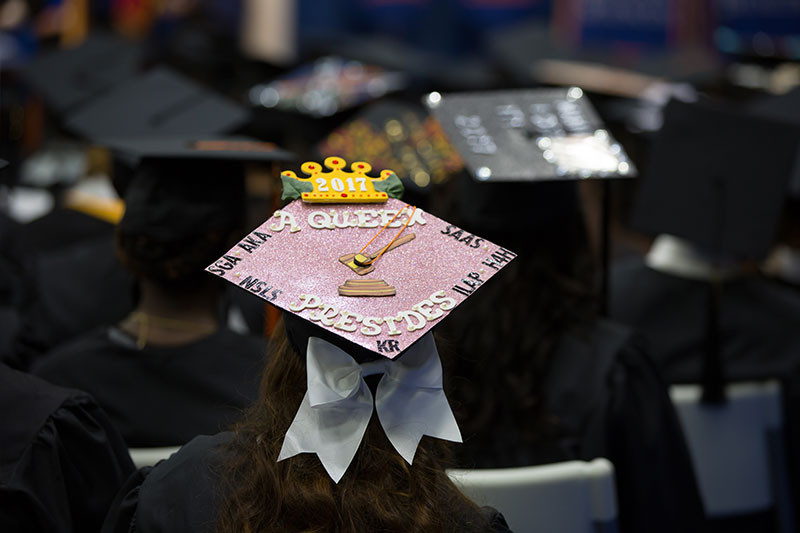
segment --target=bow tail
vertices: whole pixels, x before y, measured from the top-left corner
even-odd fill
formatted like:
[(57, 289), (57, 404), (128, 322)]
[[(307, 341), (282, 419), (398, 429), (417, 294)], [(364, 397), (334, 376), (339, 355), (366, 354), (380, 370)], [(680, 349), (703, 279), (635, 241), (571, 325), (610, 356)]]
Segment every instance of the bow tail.
[(278, 459), (280, 461), (302, 453), (316, 453), (326, 471), (336, 484), (341, 479), (355, 455), (368, 425), (372, 412), (372, 396), (365, 384), (361, 383), (363, 388), (358, 395), (345, 401), (348, 405), (324, 405), (312, 406), (307, 392), (285, 437)]
[(380, 421), (388, 438), (397, 451), (409, 464), (413, 464), (415, 453), (422, 436), (426, 435), (454, 442), (462, 442), (461, 434), (444, 392), (441, 388), (421, 388), (405, 387), (384, 377), (379, 385), (375, 407)]

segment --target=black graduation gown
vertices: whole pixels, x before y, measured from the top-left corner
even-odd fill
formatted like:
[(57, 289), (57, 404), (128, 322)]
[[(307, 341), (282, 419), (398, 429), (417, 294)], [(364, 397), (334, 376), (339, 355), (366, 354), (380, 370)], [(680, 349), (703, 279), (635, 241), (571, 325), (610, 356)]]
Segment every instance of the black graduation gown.
[(690, 532), (703, 530), (704, 513), (688, 450), (675, 412), (664, 385), (650, 359), (643, 353), (629, 329), (609, 321), (599, 320), (592, 325), (574, 331), (560, 340), (544, 381), (543, 400), (548, 419), (556, 421), (559, 430), (535, 443), (526, 443), (522, 437), (518, 421), (499, 413), (488, 435), (465, 435), (460, 461), (463, 466), (474, 468), (502, 468), (605, 457), (614, 464), (619, 513), (620, 529), (623, 533), (654, 532)]
[(43, 252), (51, 252), (57, 249), (69, 248), (83, 241), (113, 237), (115, 229), (114, 224), (79, 211), (64, 207), (56, 207), (47, 214), (20, 227), (20, 235), (26, 243)]
[(22, 364), (17, 355), (14, 344), (22, 323), (22, 315), (35, 299), (35, 292), (33, 288), (33, 279), (29, 274), (33, 264), (33, 252), (20, 237), (19, 231), (20, 225), (4, 214), (0, 212), (0, 361), (5, 363), (15, 368), (20, 368)]
[(97, 532), (115, 495), (134, 469), (125, 444), (108, 418), (88, 395), (79, 391), (60, 388), (0, 364), (0, 530), (8, 532)]
[[(135, 473), (128, 481), (118, 495), (108, 514), (103, 529), (103, 533), (172, 532), (213, 532), (216, 518), (215, 513), (220, 501), (218, 471), (224, 457), (222, 449), (234, 435), (230, 431), (212, 436), (200, 436), (195, 438), (169, 459), (152, 468), (145, 468)], [(486, 507), (482, 509), (492, 525), (491, 532), (510, 532), (502, 515), (493, 509)]]
[(96, 330), (53, 351), (34, 369), (34, 373), (54, 383), (79, 388), (91, 393), (116, 424), (129, 446), (136, 447), (180, 445), (200, 434), (213, 434), (234, 422), (241, 410), (255, 399), (265, 359), (267, 342), (262, 338), (237, 334), (224, 327), (214, 333), (195, 342), (179, 346), (163, 347), (146, 346), (142, 351), (136, 347), (135, 340), (114, 326)]
[[(29, 276), (32, 282), (35, 301), (28, 311), (19, 315), (18, 335), (15, 340), (13, 354), (21, 369), (31, 369), (51, 350), (95, 328), (115, 324), (128, 315), (135, 308), (137, 288), (136, 279), (121, 265), (116, 256), (113, 234), (96, 238), (85, 238), (55, 250), (39, 253), (32, 270), (35, 274)], [(237, 287), (226, 284), (223, 294), (228, 304), (238, 306), (251, 334), (260, 335), (264, 327), (264, 300)], [(227, 310), (222, 310), (222, 315), (227, 316)]]
[[(790, 473), (796, 520), (800, 515), (800, 297), (795, 293), (760, 277), (754, 276), (725, 282), (722, 287), (719, 318), (721, 355), (726, 379), (731, 382), (778, 378), (783, 385), (785, 428)], [(612, 270), (610, 309), (612, 317), (635, 327), (648, 341), (648, 350), (668, 383), (700, 383), (706, 338), (707, 284), (663, 273), (647, 267), (640, 258), (616, 264)]]
[(36, 302), (22, 317), (22, 323), (16, 345), (17, 356), (28, 370), (48, 351), (94, 328), (115, 323), (121, 320), (133, 310), (136, 282), (117, 260), (113, 235), (94, 239), (88, 239), (56, 251), (39, 254), (31, 277), (35, 280)]
[(35, 259), (27, 276), (34, 284), (35, 298), (30, 307), (22, 316), (21, 334), (15, 347), (15, 355), (23, 369), (29, 369), (35, 359), (48, 350), (96, 326), (111, 324), (125, 316), (133, 307), (134, 281), (118, 262), (115, 255), (115, 226), (109, 222), (70, 208), (56, 207), (44, 216), (18, 227), (18, 237), (34, 255)]
[[(648, 343), (648, 352), (658, 365), (666, 381), (670, 383), (697, 383), (701, 375), (706, 341), (707, 283), (666, 274), (647, 267), (641, 259), (632, 259), (615, 265), (612, 270), (610, 301), (610, 315), (615, 319), (632, 326), (645, 337)], [(727, 379), (731, 381), (753, 380), (790, 375), (800, 365), (800, 297), (761, 277), (753, 276), (725, 282), (722, 287), (720, 307), (720, 326), (721, 354)]]

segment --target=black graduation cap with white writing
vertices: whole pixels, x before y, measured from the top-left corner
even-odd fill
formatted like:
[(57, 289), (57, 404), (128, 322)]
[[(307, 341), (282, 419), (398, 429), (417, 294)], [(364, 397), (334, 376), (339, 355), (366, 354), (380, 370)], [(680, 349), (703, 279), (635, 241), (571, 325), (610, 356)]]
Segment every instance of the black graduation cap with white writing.
[(369, 106), (332, 132), (315, 147), (323, 157), (338, 155), (348, 160), (358, 160), (371, 161), (376, 167), (393, 168), (408, 190), (427, 192), (435, 185), (443, 183), (453, 174), (464, 167), (460, 156), (449, 142), (438, 121), (420, 105), (397, 101), (382, 100)]
[(196, 84), (175, 71), (164, 67), (159, 67), (119, 85), (69, 116), (66, 122), (68, 127), (96, 142), (115, 137), (128, 137), (206, 135), (230, 132), (248, 121), (248, 113), (243, 107), (219, 95)]
[(141, 51), (138, 46), (120, 37), (105, 33), (91, 34), (86, 41), (76, 47), (52, 51), (36, 57), (23, 68), (24, 79), (42, 95), (47, 105), (59, 114), (77, 109), (135, 75), (139, 65)]
[(688, 240), (713, 254), (724, 254), (742, 259), (761, 259), (768, 251), (774, 238), (790, 175), (795, 162), (800, 138), (797, 128), (789, 124), (712, 106), (706, 103), (691, 104), (672, 100), (664, 110), (665, 122), (653, 148), (634, 214), (633, 225), (645, 232), (671, 234)]
[(461, 155), (467, 167), (476, 180), (487, 182), (508, 182), (623, 177), (635, 175), (635, 169), (622, 148), (604, 128), (600, 118), (579, 87), (559, 89), (542, 89), (443, 94), (435, 92), (427, 95), (425, 102), (442, 125), (451, 142)]

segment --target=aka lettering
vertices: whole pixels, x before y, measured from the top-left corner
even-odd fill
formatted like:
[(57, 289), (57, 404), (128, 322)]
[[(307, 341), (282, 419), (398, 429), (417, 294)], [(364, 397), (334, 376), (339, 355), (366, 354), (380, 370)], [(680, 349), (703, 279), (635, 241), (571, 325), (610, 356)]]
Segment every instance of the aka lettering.
[(273, 237), (269, 234), (257, 231), (253, 231), (250, 235), (246, 236), (242, 241), (236, 245), (249, 253), (251, 253), (258, 248), (261, 244), (265, 243), (268, 239)]

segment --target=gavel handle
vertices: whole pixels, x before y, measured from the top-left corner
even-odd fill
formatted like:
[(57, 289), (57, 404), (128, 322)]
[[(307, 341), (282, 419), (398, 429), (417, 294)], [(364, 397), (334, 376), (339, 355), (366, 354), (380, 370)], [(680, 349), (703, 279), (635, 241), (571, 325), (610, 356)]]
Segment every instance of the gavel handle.
[[(416, 236), (415, 233), (410, 233), (399, 238), (392, 243), (386, 250), (387, 252), (401, 245), (414, 240)], [(374, 258), (374, 254), (373, 256), (370, 258)]]

